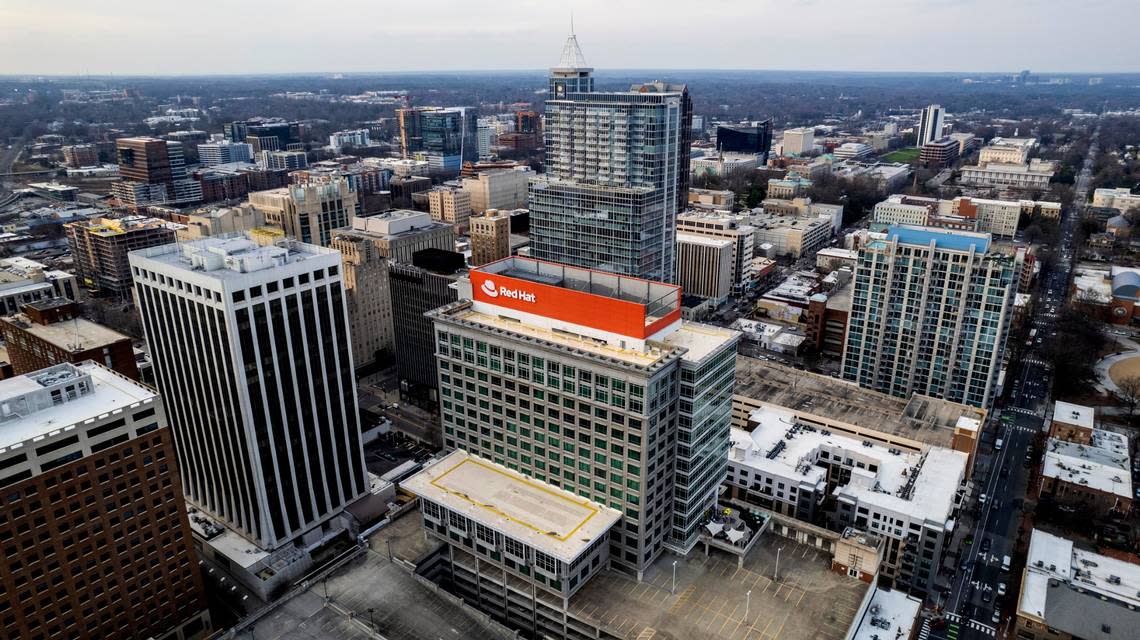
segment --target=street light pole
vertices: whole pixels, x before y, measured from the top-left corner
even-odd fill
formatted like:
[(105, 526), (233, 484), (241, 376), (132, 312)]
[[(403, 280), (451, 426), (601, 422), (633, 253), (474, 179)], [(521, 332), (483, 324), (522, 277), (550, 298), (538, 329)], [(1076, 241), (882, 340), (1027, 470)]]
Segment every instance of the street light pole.
[(676, 575), (677, 561), (674, 560), (672, 563), (672, 580), (671, 593), (675, 593), (676, 579)]
[(373, 631), (375, 631), (375, 626), (373, 618), (374, 608), (369, 607), (367, 610), (369, 614), (370, 626)]
[(749, 616), (750, 606), (750, 602), (751, 590), (746, 591), (746, 610), (744, 615), (744, 619), (747, 620)]
[(777, 548), (777, 553), (773, 580), (778, 582), (778, 574), (779, 562), (780, 552), (782, 551), (782, 547)]

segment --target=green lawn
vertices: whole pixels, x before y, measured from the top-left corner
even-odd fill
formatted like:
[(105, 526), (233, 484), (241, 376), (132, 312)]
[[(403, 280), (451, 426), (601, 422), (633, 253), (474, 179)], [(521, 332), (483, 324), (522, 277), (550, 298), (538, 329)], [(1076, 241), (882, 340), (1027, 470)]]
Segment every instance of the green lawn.
[(897, 150), (882, 156), (882, 160), (887, 162), (910, 163), (916, 160), (922, 151), (917, 146)]

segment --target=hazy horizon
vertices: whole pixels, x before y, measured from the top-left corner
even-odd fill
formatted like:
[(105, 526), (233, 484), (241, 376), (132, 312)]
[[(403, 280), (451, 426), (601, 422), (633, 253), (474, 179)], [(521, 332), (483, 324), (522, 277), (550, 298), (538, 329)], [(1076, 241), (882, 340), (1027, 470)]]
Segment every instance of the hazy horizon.
[(0, 75), (103, 76), (153, 76), (357, 74), (540, 71), (556, 62), (569, 27), (571, 9), (585, 59), (599, 70), (658, 70), (871, 73), (1012, 73), (1021, 69), (1058, 74), (1140, 73), (1140, 40), (1131, 32), (1140, 21), (1140, 3), (1133, 0), (1090, 0), (1080, 5), (1054, 0), (877, 0), (707, 1), (698, 6), (673, 0), (581, 1), (569, 3), (438, 0), (421, 10), (413, 5), (344, 0), (329, 8), (308, 3), (296, 5), (255, 0), (232, 4), (214, 0), (186, 3), (107, 0), (102, 2), (6, 0), (0, 10)]

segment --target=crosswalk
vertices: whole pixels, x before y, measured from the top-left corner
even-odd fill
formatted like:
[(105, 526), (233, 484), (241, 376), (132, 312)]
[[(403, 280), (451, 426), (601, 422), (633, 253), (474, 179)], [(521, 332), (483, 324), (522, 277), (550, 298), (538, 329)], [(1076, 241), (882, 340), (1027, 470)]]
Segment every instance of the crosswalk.
[(1038, 416), (1039, 415), (1037, 410), (1019, 407), (1008, 407), (1004, 410), (1007, 411), (1014, 412), (1023, 414), (1028, 415)]
[[(949, 640), (958, 640), (958, 634), (959, 626), (965, 626), (980, 633), (984, 633), (992, 638), (999, 632), (993, 627), (985, 623), (976, 621), (976, 619), (964, 619), (959, 615), (952, 612), (954, 611), (946, 611), (946, 620), (957, 623), (946, 626), (946, 638)], [(925, 640), (930, 634), (930, 623), (927, 621), (922, 621), (922, 628), (919, 632), (919, 640)], [(922, 635), (924, 630), (927, 635)]]
[(928, 618), (923, 618), (922, 623), (916, 640), (927, 640), (930, 635), (930, 623)]

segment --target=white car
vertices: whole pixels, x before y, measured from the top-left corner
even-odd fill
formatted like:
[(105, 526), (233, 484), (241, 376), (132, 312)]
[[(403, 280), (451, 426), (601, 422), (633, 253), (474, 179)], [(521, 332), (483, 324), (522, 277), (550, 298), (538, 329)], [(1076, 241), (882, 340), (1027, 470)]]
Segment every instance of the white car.
[(1000, 612), (995, 609), (991, 619), (993, 624), (996, 625), (1000, 623), (1001, 619)]
[(986, 503), (987, 499), (987, 495), (983, 492), (980, 496), (978, 501), (980, 505), (984, 505)]
[(1007, 585), (1003, 582), (998, 584), (997, 591), (998, 596), (1005, 595), (1007, 591)]

